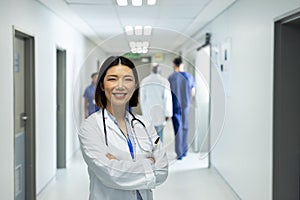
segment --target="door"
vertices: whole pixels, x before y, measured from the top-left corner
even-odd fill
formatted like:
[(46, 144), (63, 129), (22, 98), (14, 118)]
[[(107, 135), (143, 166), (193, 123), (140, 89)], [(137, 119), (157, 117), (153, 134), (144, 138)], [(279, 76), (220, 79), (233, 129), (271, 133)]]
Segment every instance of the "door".
[(64, 50), (57, 49), (56, 55), (57, 57), (57, 168), (66, 168), (66, 51)]
[(196, 67), (195, 72), (195, 84), (197, 87), (195, 97), (196, 101), (195, 110), (195, 124), (198, 124), (195, 128), (196, 134), (195, 132), (194, 151), (204, 153), (205, 156), (210, 151), (209, 146), (210, 138), (209, 134), (210, 126), (209, 128), (210, 110), (210, 68), (211, 68), (210, 64), (211, 60), (210, 55), (211, 49), (210, 45), (205, 45), (197, 50), (195, 62)]
[(15, 199), (18, 200), (30, 199), (32, 200), (36, 199), (35, 167), (35, 111), (34, 72), (34, 38), (21, 32), (14, 30), (14, 67), (13, 65), (14, 73), (14, 126), (15, 168)]
[(299, 57), (300, 47), (300, 12), (293, 15), (277, 21), (275, 23), (275, 39), (274, 92), (274, 104), (273, 111), (274, 115), (273, 122), (273, 199), (278, 200), (287, 199), (292, 200), (296, 200), (300, 199), (299, 189), (300, 187), (299, 179), (300, 173), (300, 153), (300, 98), (300, 61)]

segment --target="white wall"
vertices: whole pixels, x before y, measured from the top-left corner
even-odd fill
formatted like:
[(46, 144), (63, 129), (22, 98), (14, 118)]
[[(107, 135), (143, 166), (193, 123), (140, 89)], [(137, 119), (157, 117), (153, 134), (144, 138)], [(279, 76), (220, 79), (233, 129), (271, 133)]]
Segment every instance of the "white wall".
[[(73, 103), (72, 107), (73, 117), (76, 123), (76, 128), (80, 128), (79, 127), (84, 118), (84, 107), (83, 94), (86, 87), (91, 84), (91, 79), (90, 75), (95, 72), (97, 72), (108, 55), (102, 51), (101, 48), (101, 44), (99, 44), (99, 46), (94, 47), (88, 54), (86, 57), (84, 61), (81, 65), (80, 71), (78, 71), (75, 77), (73, 87)], [(77, 106), (80, 105), (80, 107)]]
[[(0, 73), (0, 91), (6, 97), (0, 99), (0, 111), (1, 109), (0, 126), (1, 139), (0, 142), (0, 159), (4, 162), (1, 162), (0, 179), (0, 199), (13, 199), (14, 195), (13, 175), (14, 171), (14, 154), (13, 150), (14, 146), (13, 129), (13, 44), (13, 26), (20, 31), (35, 37), (36, 96), (36, 164), (37, 192), (41, 191), (56, 173), (56, 47), (65, 49), (67, 53), (67, 159), (69, 159), (78, 148), (78, 144), (76, 130), (78, 126), (73, 114), (73, 100), (75, 99), (81, 103), (82, 97), (81, 91), (78, 92), (75, 87), (77, 79), (83, 82), (89, 81), (89, 73), (86, 77), (79, 78), (81, 72), (90, 72), (96, 70), (96, 59), (101, 59), (106, 54), (100, 49), (94, 50), (95, 45), (84, 37), (78, 32), (43, 6), (34, 0), (14, 0), (10, 1), (0, 1), (0, 24), (1, 28), (0, 49), (0, 58), (1, 62)], [(88, 63), (95, 63), (85, 67), (88, 57)], [(93, 49), (94, 53), (90, 53)]]
[[(228, 38), (231, 38), (231, 65), (229, 69), (229, 81), (230, 93), (226, 100), (226, 115), (224, 127), (220, 124), (214, 123), (211, 128), (212, 134), (212, 138), (220, 138), (216, 141), (216, 145), (212, 152), (212, 163), (240, 197), (244, 200), (272, 200), (272, 123), (273, 79), (274, 19), (279, 16), (300, 6), (299, 0), (288, 0), (284, 1), (278, 0), (238, 0), (234, 5), (224, 12), (205, 28), (200, 31), (198, 37), (202, 36), (207, 32), (212, 33), (212, 46), (219, 46), (221, 42)], [(215, 98), (215, 107), (218, 108), (214, 113), (216, 121), (219, 120), (223, 102), (218, 101), (219, 98), (217, 92), (221, 87), (212, 89), (212, 98)], [(214, 67), (212, 80), (215, 85), (218, 81), (218, 74)]]
[(13, 91), (12, 78), (13, 80), (12, 47), (12, 31), (9, 19), (11, 13), (9, 12), (10, 8), (10, 3), (3, 2), (5, 1), (0, 1), (0, 25), (1, 29), (0, 46), (0, 58), (1, 62), (0, 69), (0, 92), (4, 95), (0, 99), (0, 109), (1, 113), (0, 118), (0, 158), (1, 162), (0, 179), (0, 199), (11, 199), (14, 195), (13, 175), (14, 171), (14, 159), (13, 155), (14, 151), (13, 141), (14, 137), (13, 130), (13, 100), (12, 102)]

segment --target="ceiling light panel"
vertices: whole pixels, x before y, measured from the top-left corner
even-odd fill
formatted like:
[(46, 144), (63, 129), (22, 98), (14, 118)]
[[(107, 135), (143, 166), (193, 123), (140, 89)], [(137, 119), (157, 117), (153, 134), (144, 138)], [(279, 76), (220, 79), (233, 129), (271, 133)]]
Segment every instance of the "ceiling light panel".
[(149, 42), (147, 41), (135, 41), (137, 42), (133, 41), (130, 41), (129, 44), (130, 48), (132, 53), (147, 53), (148, 51), (149, 46)]
[(156, 4), (156, 0), (147, 0), (147, 4), (150, 5), (155, 5)]
[(131, 49), (136, 48), (136, 42), (132, 41), (129, 43), (130, 48), (133, 48)]
[[(131, 5), (134, 6), (142, 6), (143, 4), (143, 0), (121, 0), (117, 0), (117, 4), (120, 6), (126, 6), (130, 4), (131, 1)], [(156, 5), (156, 2), (158, 1), (154, 0), (147, 0), (147, 5)], [(96, 1), (98, 0), (94, 0)], [(129, 3), (127, 2), (129, 1)]]
[(152, 30), (152, 26), (144, 26), (144, 35), (151, 35)]
[(143, 27), (141, 26), (136, 26), (134, 27), (135, 35), (142, 35), (143, 33)]
[(128, 4), (127, 0), (117, 0), (117, 4), (120, 6), (127, 6)]
[(112, 4), (111, 0), (65, 0), (65, 2), (67, 2), (69, 4), (98, 4), (107, 5)]
[(136, 46), (137, 48), (141, 48), (142, 46), (142, 42), (136, 42)]
[(148, 48), (143, 48), (142, 51), (142, 53), (148, 53)]
[(135, 26), (134, 28), (131, 26), (125, 26), (125, 32), (128, 36), (132, 36), (134, 34), (140, 36), (142, 35), (147, 36), (151, 35), (152, 30), (152, 26)]
[(149, 42), (148, 41), (144, 41), (142, 44), (142, 45), (144, 48), (148, 48), (149, 46)]
[(133, 27), (131, 26), (125, 26), (125, 31), (127, 35), (133, 35), (134, 34)]
[(135, 6), (142, 6), (143, 1), (141, 0), (132, 0), (132, 5)]

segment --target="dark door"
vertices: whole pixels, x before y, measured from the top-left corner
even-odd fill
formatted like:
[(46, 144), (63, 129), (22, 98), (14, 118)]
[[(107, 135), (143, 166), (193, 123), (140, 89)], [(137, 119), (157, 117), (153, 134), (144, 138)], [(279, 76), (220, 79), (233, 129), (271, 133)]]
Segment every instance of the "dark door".
[(57, 49), (57, 54), (56, 52), (57, 58), (57, 168), (65, 168), (66, 166), (66, 51)]
[(34, 38), (21, 32), (14, 30), (14, 67), (13, 65), (14, 73), (14, 141), (15, 151), (14, 155), (15, 159), (15, 199), (22, 200), (28, 199), (32, 200), (36, 199), (35, 163), (35, 92), (34, 59)]
[(274, 83), (274, 108), (273, 131), (273, 199), (278, 200), (299, 200), (300, 196), (299, 193), (300, 189), (299, 178), (299, 166), (300, 124), (300, 18), (300, 13), (299, 13), (275, 22), (275, 50)]

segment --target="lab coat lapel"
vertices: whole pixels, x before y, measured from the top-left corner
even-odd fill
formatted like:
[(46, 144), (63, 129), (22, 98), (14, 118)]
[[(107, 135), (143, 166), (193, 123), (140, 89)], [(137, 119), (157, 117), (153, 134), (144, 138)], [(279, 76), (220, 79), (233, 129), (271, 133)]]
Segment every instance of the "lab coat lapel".
[[(105, 108), (104, 112), (104, 116), (107, 130), (112, 130), (113, 131), (122, 138), (124, 138), (124, 137), (119, 128), (107, 113), (108, 112)], [(108, 132), (109, 135), (109, 131)]]

